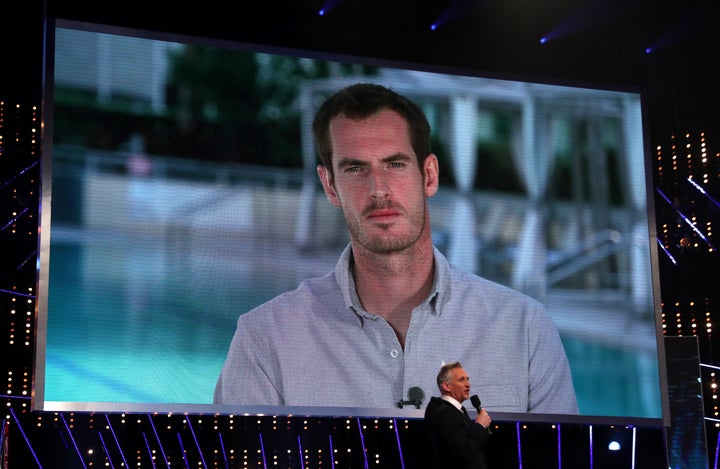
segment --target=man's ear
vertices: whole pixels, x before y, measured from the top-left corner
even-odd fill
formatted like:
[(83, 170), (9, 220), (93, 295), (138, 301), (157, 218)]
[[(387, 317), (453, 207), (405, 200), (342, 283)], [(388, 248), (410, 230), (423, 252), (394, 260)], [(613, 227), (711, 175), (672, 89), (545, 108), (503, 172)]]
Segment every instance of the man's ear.
[(436, 194), (439, 186), (439, 163), (436, 155), (431, 153), (424, 159), (423, 166), (424, 188), (426, 197), (431, 197)]
[(336, 207), (340, 207), (340, 202), (335, 189), (333, 178), (329, 171), (321, 164), (317, 166), (317, 172), (325, 193), (330, 203)]
[(450, 389), (450, 386), (448, 382), (444, 381), (442, 381), (440, 385), (443, 392), (443, 394), (448, 393), (449, 393)]

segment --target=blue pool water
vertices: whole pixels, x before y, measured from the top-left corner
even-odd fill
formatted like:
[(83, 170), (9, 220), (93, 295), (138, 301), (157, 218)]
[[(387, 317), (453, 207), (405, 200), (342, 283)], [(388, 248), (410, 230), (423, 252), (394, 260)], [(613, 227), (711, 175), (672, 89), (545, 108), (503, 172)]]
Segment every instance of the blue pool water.
[[(88, 243), (57, 243), (52, 246), (47, 324), (45, 398), (49, 401), (74, 402), (169, 403), (211, 404), (213, 389), (235, 327), (237, 316), (278, 293), (294, 287), (308, 273), (301, 255), (294, 261), (272, 266), (250, 255), (257, 247), (239, 247), (236, 253), (206, 258), (197, 253), (184, 259), (181, 252), (168, 252), (167, 246), (150, 238), (132, 241), (105, 239)], [(659, 418), (660, 401), (657, 380), (657, 359), (653, 353), (643, 353), (566, 335), (562, 337), (570, 362), (581, 411), (584, 415), (610, 415)], [(332, 269), (335, 253), (314, 269)]]

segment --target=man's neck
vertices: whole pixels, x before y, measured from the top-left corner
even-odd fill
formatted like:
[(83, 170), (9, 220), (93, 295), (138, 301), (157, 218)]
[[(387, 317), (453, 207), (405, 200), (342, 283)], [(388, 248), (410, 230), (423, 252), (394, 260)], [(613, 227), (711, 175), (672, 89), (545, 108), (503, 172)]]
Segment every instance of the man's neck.
[(404, 252), (380, 255), (366, 252), (353, 246), (354, 266), (354, 279), (358, 296), (363, 306), (368, 312), (383, 317), (393, 328), (403, 346), (413, 309), (424, 301), (430, 293), (434, 280), (434, 258), (432, 242), (428, 242), (421, 246), (415, 246), (408, 252)]

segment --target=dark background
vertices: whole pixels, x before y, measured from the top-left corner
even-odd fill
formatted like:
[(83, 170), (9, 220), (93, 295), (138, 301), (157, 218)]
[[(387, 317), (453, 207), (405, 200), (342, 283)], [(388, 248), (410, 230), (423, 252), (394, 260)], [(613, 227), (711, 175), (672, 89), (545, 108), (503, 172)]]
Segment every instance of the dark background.
[[(33, 297), (39, 202), (39, 160), (43, 141), (31, 137), (42, 113), (43, 21), (47, 16), (316, 51), (421, 63), (501, 78), (523, 78), (544, 82), (637, 88), (645, 93), (648, 153), (655, 167), (655, 184), (689, 215), (700, 214), (716, 228), (720, 219), (717, 207), (707, 207), (681, 183), (696, 170), (686, 162), (669, 171), (671, 162), (655, 158), (654, 149), (704, 131), (711, 164), (708, 187), (715, 200), (720, 200), (720, 90), (718, 86), (718, 2), (667, 0), (487, 0), (481, 1), (337, 0), (324, 16), (317, 15), (324, 2), (291, 0), (247, 2), (86, 2), (32, 0), (2, 4), (0, 13), (0, 235), (0, 361), (7, 369), (2, 400), (9, 444), (0, 457), (12, 467), (82, 467), (123, 463), (151, 467), (151, 453), (163, 464), (224, 467), (241, 463), (240, 449), (227, 464), (227, 447), (244, 448), (254, 467), (260, 449), (276, 456), (280, 467), (304, 467), (287, 452), (312, 449), (311, 466), (331, 467), (328, 455), (320, 455), (329, 438), (336, 449), (364, 445), (351, 456), (339, 456), (339, 467), (367, 467), (367, 454), (372, 467), (420, 467), (422, 440), (417, 422), (395, 423), (340, 419), (264, 418), (251, 417), (150, 415), (127, 418), (120, 414), (31, 413), (30, 409), (34, 339)], [(658, 233), (666, 226), (665, 239), (677, 240), (676, 265), (660, 255), (661, 304), (667, 336), (695, 336), (699, 344), (703, 415), (687, 425), (693, 435), (706, 433), (706, 441), (694, 441), (695, 447), (707, 444), (708, 460), (714, 459), (718, 437), (714, 366), (718, 366), (717, 333), (703, 325), (720, 321), (720, 263), (714, 250), (679, 242), (694, 235), (679, 223), (675, 212), (655, 200)], [(523, 467), (550, 467), (562, 459), (584, 467), (630, 467), (626, 454), (602, 455), (588, 446), (588, 434), (593, 431), (598, 445), (617, 432), (622, 439), (634, 430), (625, 425), (564, 425), (562, 433), (551, 423), (500, 422), (490, 457), (500, 467), (517, 467), (522, 454)], [(636, 467), (667, 467), (664, 430), (640, 427), (638, 431)], [(429, 26), (448, 11), (458, 14), (432, 32)], [(557, 29), (566, 35), (541, 44), (539, 39)], [(563, 451), (556, 453), (562, 439)]]

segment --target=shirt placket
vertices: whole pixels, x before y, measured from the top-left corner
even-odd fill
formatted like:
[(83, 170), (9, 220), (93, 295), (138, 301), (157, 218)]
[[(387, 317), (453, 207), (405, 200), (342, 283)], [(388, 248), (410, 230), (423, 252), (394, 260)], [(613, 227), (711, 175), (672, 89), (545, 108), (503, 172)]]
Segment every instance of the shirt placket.
[(411, 319), (406, 336), (404, 353), (402, 357), (404, 366), (403, 383), (403, 389), (406, 391), (412, 387), (421, 387), (426, 397), (432, 393), (433, 389), (424, 389), (422, 386), (423, 380), (422, 372), (427, 372), (427, 364), (423, 358), (418, 355), (418, 349), (416, 345), (421, 331), (429, 317), (431, 313), (431, 306), (427, 303), (423, 303), (413, 310)]

